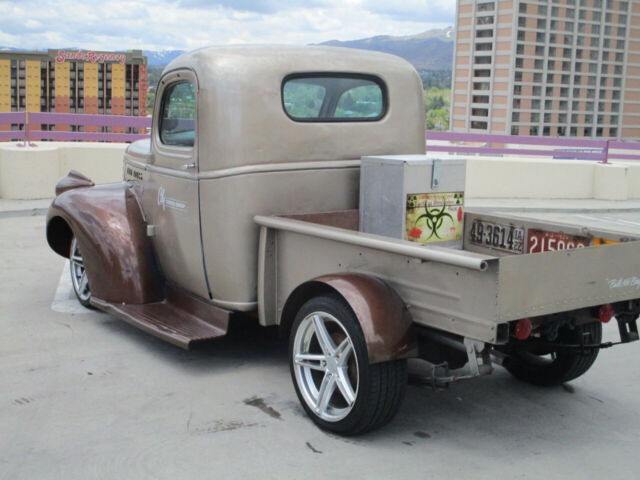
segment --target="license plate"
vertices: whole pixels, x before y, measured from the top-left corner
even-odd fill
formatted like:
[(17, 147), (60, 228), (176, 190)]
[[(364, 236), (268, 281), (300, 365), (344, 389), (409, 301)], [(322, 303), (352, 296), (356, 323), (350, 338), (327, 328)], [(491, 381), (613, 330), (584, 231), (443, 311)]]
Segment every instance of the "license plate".
[(480, 220), (475, 220), (471, 226), (470, 235), (470, 241), (474, 244), (505, 251), (516, 253), (523, 253), (524, 247), (524, 228), (511, 225), (506, 225)]
[(549, 251), (568, 250), (587, 247), (591, 245), (591, 239), (587, 237), (565, 234), (566, 233), (553, 232), (535, 229), (529, 229), (527, 237), (527, 253), (537, 253)]

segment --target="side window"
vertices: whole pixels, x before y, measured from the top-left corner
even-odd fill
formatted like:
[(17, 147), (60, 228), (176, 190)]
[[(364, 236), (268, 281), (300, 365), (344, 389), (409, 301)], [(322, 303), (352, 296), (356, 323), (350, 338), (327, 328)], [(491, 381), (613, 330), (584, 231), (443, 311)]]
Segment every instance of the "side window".
[(304, 122), (336, 122), (375, 121), (381, 119), (385, 114), (388, 108), (387, 101), (386, 88), (381, 79), (368, 75), (316, 73), (290, 75), (284, 79), (282, 89), (282, 98), (284, 110), (292, 120)]
[(166, 145), (177, 146), (193, 146), (195, 137), (196, 99), (194, 85), (190, 82), (182, 82), (171, 85), (165, 89), (161, 109), (161, 117), (159, 129), (159, 134), (161, 142)]

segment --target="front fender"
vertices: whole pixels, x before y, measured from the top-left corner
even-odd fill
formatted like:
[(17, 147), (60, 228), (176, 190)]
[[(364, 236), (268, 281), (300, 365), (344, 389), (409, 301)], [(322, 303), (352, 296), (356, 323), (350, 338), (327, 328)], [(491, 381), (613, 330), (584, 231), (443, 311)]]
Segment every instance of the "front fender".
[[(334, 291), (341, 295), (349, 305), (359, 321), (367, 344), (369, 361), (371, 364), (415, 356), (417, 342), (413, 331), (410, 313), (396, 292), (379, 279), (372, 276), (353, 273), (339, 273), (318, 277), (298, 287), (292, 294), (287, 302), (287, 306), (299, 305), (321, 291)], [(295, 317), (295, 314), (285, 306), (283, 314), (289, 310)]]
[(90, 282), (92, 295), (105, 301), (134, 304), (141, 304), (161, 300), (163, 296), (163, 283), (154, 259), (150, 240), (146, 235), (146, 226), (140, 206), (134, 193), (125, 182), (82, 188), (75, 188), (65, 191), (54, 199), (47, 216), (47, 240), (52, 249), (67, 258), (70, 254), (66, 236), (69, 242), (71, 234), (76, 236)]

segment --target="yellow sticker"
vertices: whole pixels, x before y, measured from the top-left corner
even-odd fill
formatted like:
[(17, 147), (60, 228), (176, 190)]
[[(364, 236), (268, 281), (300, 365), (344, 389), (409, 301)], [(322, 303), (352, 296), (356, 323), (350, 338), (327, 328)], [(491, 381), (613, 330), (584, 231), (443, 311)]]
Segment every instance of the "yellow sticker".
[(448, 192), (442, 193), (407, 194), (405, 240), (421, 243), (444, 241), (461, 240), (463, 232), (463, 214), (464, 192)]

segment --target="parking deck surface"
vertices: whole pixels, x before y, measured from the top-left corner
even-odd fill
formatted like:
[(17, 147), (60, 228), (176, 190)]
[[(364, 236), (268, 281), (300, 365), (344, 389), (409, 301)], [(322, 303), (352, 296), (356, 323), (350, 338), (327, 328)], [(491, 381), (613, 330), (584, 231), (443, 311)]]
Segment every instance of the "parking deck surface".
[[(271, 332), (246, 322), (235, 326), (228, 336), (190, 353), (161, 342), (112, 317), (72, 306), (63, 260), (48, 249), (44, 236), (44, 216), (0, 215), (0, 479), (177, 478), (282, 479), (341, 478), (467, 478), (480, 479), (547, 478), (640, 479), (639, 449), (640, 441), (640, 343), (604, 350), (588, 374), (560, 388), (542, 389), (520, 383), (499, 367), (488, 377), (461, 382), (442, 392), (410, 386), (400, 413), (389, 426), (368, 435), (347, 439), (323, 433), (306, 418), (293, 390), (287, 366), (286, 345)], [(616, 340), (616, 328), (612, 323), (605, 328), (605, 340)]]

